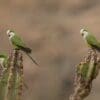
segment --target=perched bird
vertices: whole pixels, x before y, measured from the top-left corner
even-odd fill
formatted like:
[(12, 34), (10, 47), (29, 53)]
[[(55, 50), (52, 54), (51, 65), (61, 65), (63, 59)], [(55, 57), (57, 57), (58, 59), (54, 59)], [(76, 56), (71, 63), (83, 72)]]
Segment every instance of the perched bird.
[(2, 53), (1, 55), (0, 53), (0, 64), (3, 70), (3, 71), (7, 68), (8, 60), (8, 56), (7, 55)]
[(98, 39), (95, 38), (95, 36), (93, 36), (91, 32), (90, 32), (85, 29), (81, 29), (80, 32), (83, 38), (86, 42), (90, 48), (94, 49), (100, 52), (100, 42), (96, 40)]
[(7, 30), (7, 34), (10, 41), (14, 48), (15, 49), (21, 50), (25, 52), (30, 59), (37, 65), (39, 64), (34, 60), (30, 54), (31, 54), (32, 50), (26, 46), (24, 42), (22, 40), (15, 32), (11, 30)]

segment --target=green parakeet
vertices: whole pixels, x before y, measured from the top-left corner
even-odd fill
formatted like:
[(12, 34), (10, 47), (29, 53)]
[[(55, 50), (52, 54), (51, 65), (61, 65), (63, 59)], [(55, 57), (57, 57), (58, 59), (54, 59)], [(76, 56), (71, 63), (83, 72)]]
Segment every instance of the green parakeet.
[(96, 50), (100, 52), (100, 42), (94, 37), (96, 36), (93, 36), (91, 32), (90, 32), (85, 29), (81, 29), (80, 32), (83, 38), (87, 43), (90, 48), (91, 46), (91, 48)]
[(8, 30), (7, 29), (7, 34), (10, 41), (14, 48), (20, 50), (24, 51), (33, 62), (37, 65), (39, 64), (34, 60), (30, 54), (31, 54), (32, 50), (25, 45), (25, 44), (20, 37), (20, 36), (17, 35), (14, 31)]

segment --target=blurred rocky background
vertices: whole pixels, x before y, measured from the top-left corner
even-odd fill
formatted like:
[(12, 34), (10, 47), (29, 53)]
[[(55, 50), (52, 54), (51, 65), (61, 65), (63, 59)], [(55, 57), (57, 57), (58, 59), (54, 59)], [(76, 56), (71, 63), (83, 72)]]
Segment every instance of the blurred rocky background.
[[(24, 88), (23, 100), (68, 100), (69, 96), (73, 91), (73, 83), (75, 70), (75, 66), (80, 62), (83, 57), (83, 56), (87, 54), (88, 47), (87, 46), (84, 42), (79, 32), (81, 28), (86, 27), (91, 31), (92, 31), (97, 38), (100, 39), (100, 0), (0, 0), (0, 52), (5, 52), (10, 53), (12, 48), (10, 44), (9, 43), (8, 38), (6, 34), (6, 30), (8, 29), (12, 29), (16, 31), (23, 39), (29, 47), (31, 47), (33, 51), (32, 56), (36, 59), (40, 66), (40, 68), (36, 68), (38, 67), (24, 54), (24, 78), (25, 82), (28, 86), (28, 89)], [(94, 82), (92, 91), (90, 95), (86, 100), (99, 100), (100, 96), (100, 74), (99, 76)]]

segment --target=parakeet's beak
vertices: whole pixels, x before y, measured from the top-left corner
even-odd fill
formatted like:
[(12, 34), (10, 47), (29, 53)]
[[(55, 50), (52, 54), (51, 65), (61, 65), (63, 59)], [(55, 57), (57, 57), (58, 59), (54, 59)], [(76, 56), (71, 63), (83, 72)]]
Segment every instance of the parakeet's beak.
[(81, 33), (82, 36), (84, 36), (84, 33)]
[(6, 34), (7, 32), (7, 36), (10, 32), (10, 30), (7, 30)]
[(81, 29), (80, 32), (80, 33), (83, 37), (84, 33), (84, 29)]
[(80, 31), (81, 35), (84, 31), (84, 29), (81, 29)]

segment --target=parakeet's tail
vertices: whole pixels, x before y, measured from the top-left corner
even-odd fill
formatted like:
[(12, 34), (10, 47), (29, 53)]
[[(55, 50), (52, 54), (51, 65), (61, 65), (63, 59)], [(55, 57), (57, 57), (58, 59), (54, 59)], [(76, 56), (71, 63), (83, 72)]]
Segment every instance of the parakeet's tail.
[(34, 63), (38, 66), (40, 65), (32, 58), (32, 56), (28, 53), (26, 53), (27, 55), (33, 62)]
[(27, 53), (31, 53), (33, 51), (31, 49), (27, 47), (21, 47), (23, 46), (19, 47), (22, 48), (20, 49)]

